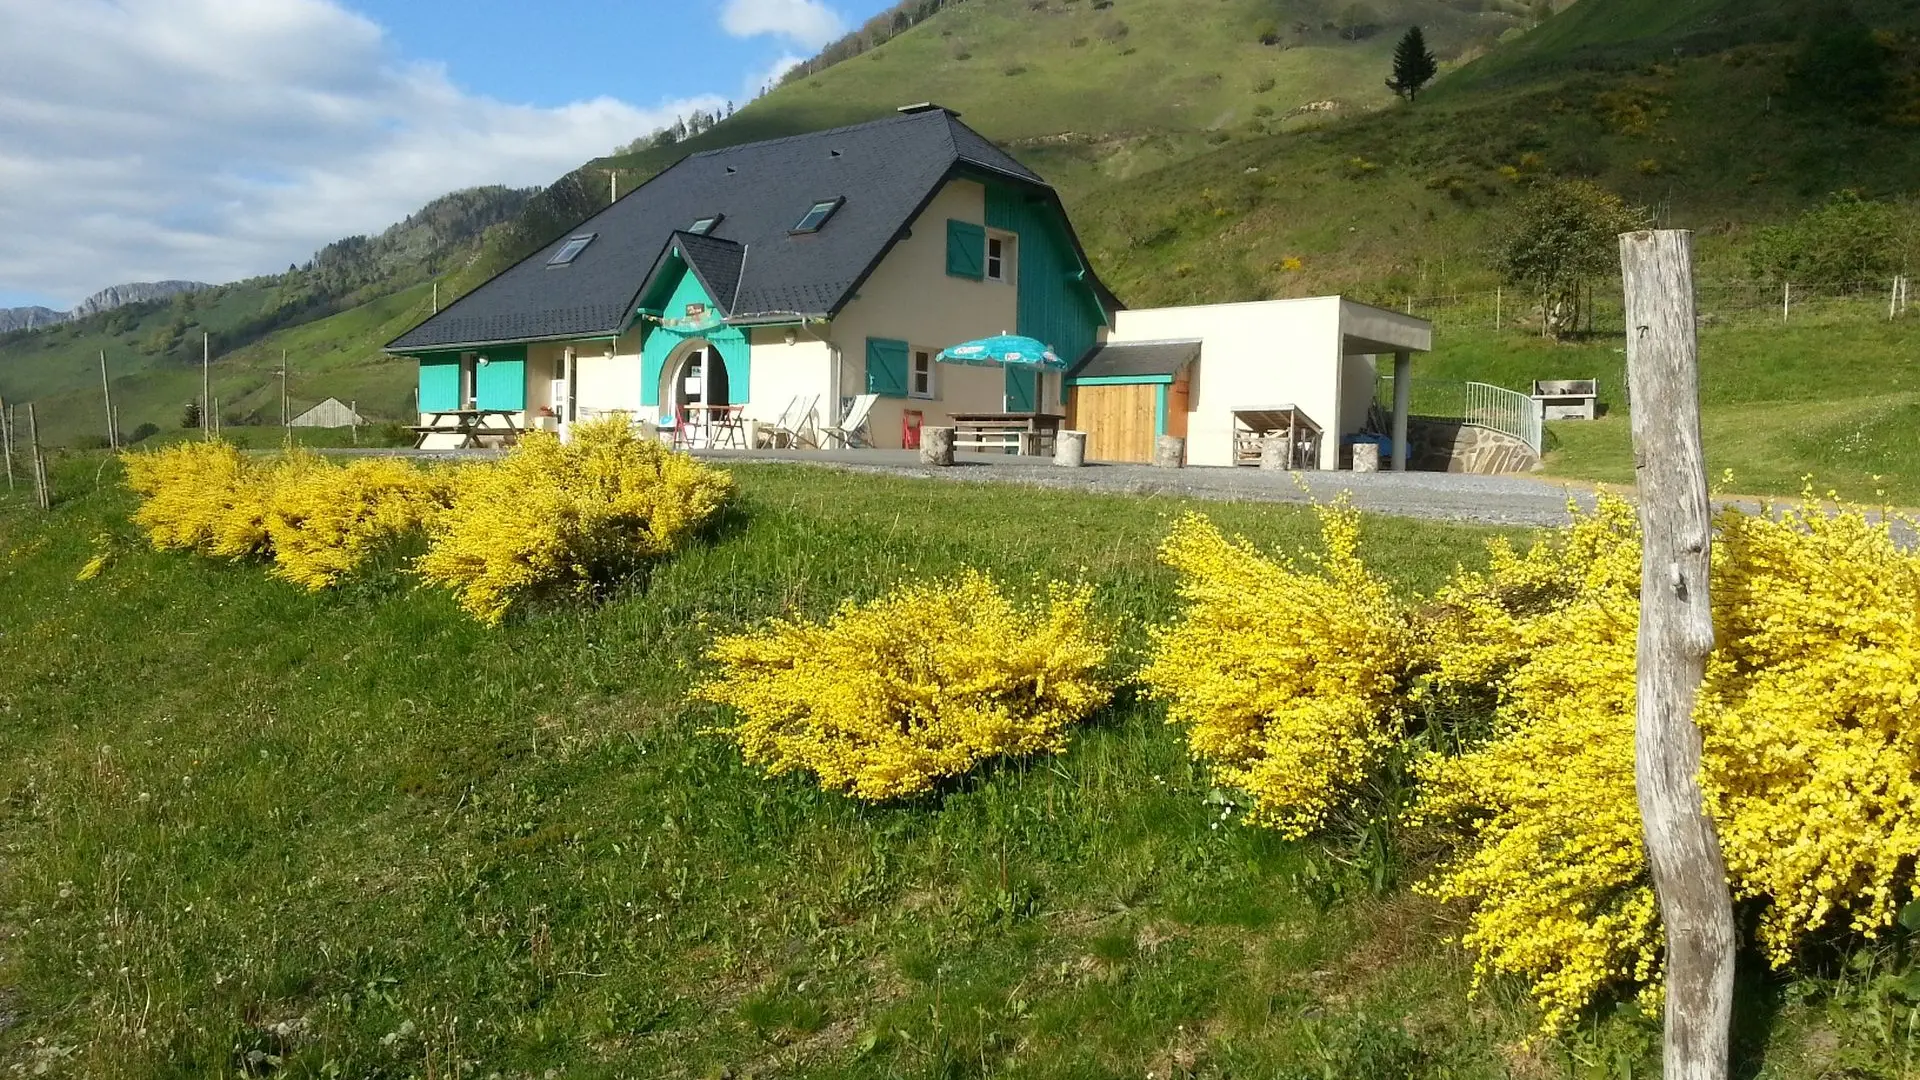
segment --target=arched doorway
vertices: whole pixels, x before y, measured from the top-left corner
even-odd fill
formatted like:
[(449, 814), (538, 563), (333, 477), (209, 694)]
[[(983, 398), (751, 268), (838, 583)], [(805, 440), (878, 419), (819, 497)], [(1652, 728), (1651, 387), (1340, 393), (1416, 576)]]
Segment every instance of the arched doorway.
[(685, 343), (678, 348), (665, 366), (666, 382), (660, 400), (671, 403), (675, 424), (686, 424), (688, 437), (697, 445), (704, 445), (707, 437), (706, 424), (710, 407), (733, 404), (727, 365), (719, 349), (705, 340), (696, 339)]

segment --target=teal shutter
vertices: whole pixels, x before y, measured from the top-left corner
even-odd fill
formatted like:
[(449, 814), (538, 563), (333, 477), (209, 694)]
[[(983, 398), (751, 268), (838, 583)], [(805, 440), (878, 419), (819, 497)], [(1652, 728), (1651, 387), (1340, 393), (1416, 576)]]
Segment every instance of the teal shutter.
[(460, 408), (460, 361), (456, 356), (432, 359), (420, 359), (418, 379), (418, 407), (421, 412), (439, 412)]
[(947, 223), (947, 271), (949, 275), (978, 281), (984, 279), (985, 263), (986, 232), (983, 226), (957, 220), (949, 219)]
[(476, 403), (479, 408), (520, 411), (526, 408), (526, 365), (524, 359), (507, 358), (487, 353), (488, 363), (476, 366)]
[(868, 392), (885, 396), (905, 397), (908, 393), (908, 364), (909, 344), (904, 341), (871, 338), (867, 339), (867, 360), (866, 367)]
[(1009, 366), (1005, 369), (1004, 383), (1007, 412), (1036, 412), (1036, 392), (1037, 370), (1031, 367)]

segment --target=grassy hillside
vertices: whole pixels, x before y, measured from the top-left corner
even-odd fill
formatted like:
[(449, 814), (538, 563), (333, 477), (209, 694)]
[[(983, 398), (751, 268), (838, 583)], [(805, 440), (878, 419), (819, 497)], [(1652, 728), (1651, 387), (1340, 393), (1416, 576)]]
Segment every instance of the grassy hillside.
[(349, 237), (325, 247), (301, 267), (159, 302), (135, 304), (44, 330), (22, 331), (0, 336), (0, 399), (35, 402), (45, 437), (56, 444), (106, 436), (98, 356), (105, 351), (124, 434), (147, 422), (165, 428), (179, 425), (185, 403), (200, 396), (202, 334), (211, 335), (216, 373), (214, 394), (230, 421), (278, 420), (278, 369), (281, 350), (287, 350), (296, 374), (289, 389), (300, 408), (332, 395), (346, 400), (364, 396), (376, 414), (398, 418), (406, 409), (405, 381), (377, 367), (382, 329), (408, 325), (431, 310), (431, 279), (445, 276), (449, 292), (469, 281), (488, 238), (528, 210), (532, 192), (484, 187), (441, 197), (376, 237)]
[(1478, 53), (1524, 23), (1524, 3), (1447, 4), (1424, 0), (1209, 0), (1201, 7), (1179, 0), (966, 0), (867, 52), (781, 86), (714, 129), (680, 145), (595, 163), (649, 176), (686, 152), (869, 120), (906, 103), (930, 99), (961, 111), (968, 123), (1014, 150), (1072, 198), (1100, 183), (1190, 157), (1234, 129), (1283, 130), (1315, 118), (1358, 113), (1381, 106), (1393, 97), (1384, 85), (1392, 46), (1408, 25), (1423, 24), (1435, 54), (1448, 63)]
[[(1526, 1044), (1531, 1014), (1502, 982), (1471, 1003), (1453, 915), (1404, 891), (1421, 857), (1385, 864), (1359, 846), (1290, 843), (1243, 825), (1231, 794), (1213, 791), (1155, 705), (1123, 698), (1057, 757), (1003, 765), (905, 806), (860, 807), (793, 778), (768, 782), (704, 730), (716, 715), (682, 700), (710, 635), (781, 613), (826, 614), (843, 596), (871, 597), (902, 576), (992, 565), (1023, 594), (1044, 577), (1086, 577), (1131, 657), (1174, 605), (1173, 580), (1153, 554), (1179, 502), (852, 476), (796, 467), (737, 468), (744, 499), (720, 533), (599, 608), (543, 612), (488, 632), (388, 563), (341, 593), (312, 597), (258, 569), (147, 551), (129, 527), (114, 471), (82, 457), (60, 471), (61, 505), (47, 517), (0, 493), (0, 825), (0, 1069), (102, 1079), (192, 1076), (942, 1077), (1621, 1078), (1650, 1074), (1653, 1029), (1625, 1011), (1595, 1018), (1562, 1042)], [(1898, 965), (1883, 976), (1744, 986), (1743, 1077), (1896, 1077), (1906, 1047)], [(1362, 550), (1400, 589), (1432, 588), (1456, 560), (1478, 563), (1481, 531), (1371, 518)], [(1216, 504), (1201, 509), (1266, 545), (1307, 543), (1313, 520), (1302, 508)], [(115, 554), (101, 578), (73, 580), (102, 542)], [(1860, 965), (1878, 976), (1892, 945)]]

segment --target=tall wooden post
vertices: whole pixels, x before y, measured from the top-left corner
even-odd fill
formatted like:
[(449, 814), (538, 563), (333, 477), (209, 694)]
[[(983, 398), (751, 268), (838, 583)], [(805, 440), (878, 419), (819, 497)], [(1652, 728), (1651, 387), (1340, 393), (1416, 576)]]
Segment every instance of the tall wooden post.
[(50, 509), (51, 499), (44, 459), (42, 454), (37, 432), (37, 420), (34, 404), (28, 403), (29, 440), (31, 455), (29, 464), (35, 491), (36, 505), (43, 510)]
[(7, 483), (9, 491), (14, 490), (13, 433), (9, 408), (5, 403), (4, 399), (0, 397), (0, 456), (3, 456)]
[(1691, 717), (1714, 638), (1709, 596), (1711, 510), (1700, 431), (1696, 325), (1689, 231), (1634, 232), (1621, 237), (1632, 430), (1643, 552), (1637, 659), (1636, 790), (1666, 942), (1665, 1080), (1726, 1080), (1736, 950), (1732, 908), (1723, 856), (1699, 786), (1703, 739)]
[(203, 384), (201, 425), (203, 432), (203, 440), (209, 441), (214, 437), (211, 426), (212, 404), (210, 389), (210, 335), (203, 331)]
[(100, 366), (102, 379), (104, 405), (107, 421), (109, 449), (115, 450), (119, 448), (117, 430), (105, 355), (103, 348), (99, 353)]

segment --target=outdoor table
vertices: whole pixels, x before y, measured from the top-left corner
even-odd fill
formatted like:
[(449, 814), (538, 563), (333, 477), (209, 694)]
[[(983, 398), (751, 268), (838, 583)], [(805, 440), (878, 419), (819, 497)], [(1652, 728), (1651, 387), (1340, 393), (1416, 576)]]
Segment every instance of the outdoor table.
[(955, 431), (955, 450), (1012, 449), (1020, 455), (1051, 454), (1056, 435), (1064, 423), (1064, 415), (1045, 413), (1003, 413), (955, 413), (951, 418)]
[(703, 448), (732, 448), (747, 449), (743, 416), (744, 406), (737, 404), (710, 404), (691, 403), (685, 406), (692, 436), (698, 439)]
[[(513, 417), (519, 410), (472, 408), (429, 411), (424, 414), (430, 418), (426, 424), (416, 425), (412, 429), (416, 434), (415, 449), (422, 448), (429, 437), (435, 434), (459, 434), (463, 437), (459, 448), (479, 447), (481, 437), (498, 436), (509, 442), (517, 438), (521, 430), (514, 425)], [(502, 426), (489, 426), (487, 422), (490, 417), (499, 417)], [(450, 425), (442, 422), (449, 418), (453, 421)]]

